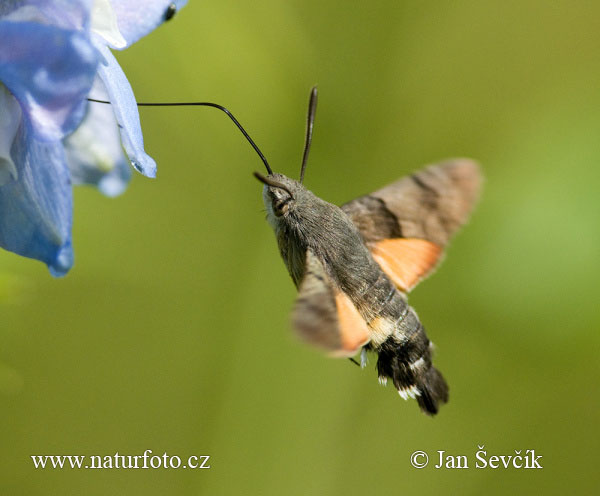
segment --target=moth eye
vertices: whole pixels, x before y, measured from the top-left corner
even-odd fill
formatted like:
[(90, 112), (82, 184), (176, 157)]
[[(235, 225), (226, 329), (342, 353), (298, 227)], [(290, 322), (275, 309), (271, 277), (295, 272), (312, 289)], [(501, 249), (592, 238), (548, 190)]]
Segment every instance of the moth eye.
[(273, 195), (272, 201), (273, 211), (276, 216), (279, 217), (286, 213), (289, 207), (289, 205), (292, 199), (289, 195), (283, 196), (275, 194), (277, 195)]
[(173, 18), (176, 13), (177, 9), (175, 4), (171, 3), (166, 10), (164, 16), (165, 21), (168, 21)]
[(280, 199), (276, 199), (273, 203), (273, 209), (276, 216), (279, 217), (283, 215), (287, 211), (289, 207), (289, 203), (291, 199), (290, 197), (286, 197), (288, 198)]

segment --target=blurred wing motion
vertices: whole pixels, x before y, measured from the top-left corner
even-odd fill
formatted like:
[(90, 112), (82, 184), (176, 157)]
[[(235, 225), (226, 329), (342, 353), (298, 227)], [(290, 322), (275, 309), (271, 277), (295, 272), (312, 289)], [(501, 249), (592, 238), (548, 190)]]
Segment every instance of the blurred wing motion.
[(366, 323), (346, 294), (336, 289), (333, 283), (327, 274), (321, 262), (311, 251), (307, 250), (304, 276), (299, 287), (299, 292), (292, 316), (293, 326), (304, 340), (334, 356), (353, 356), (370, 338), (369, 330)]
[(454, 159), (430, 166), (397, 181), (375, 192), (347, 203), (341, 207), (357, 227), (374, 258), (394, 283), (401, 291), (408, 292), (421, 280), (432, 272), (441, 260), (444, 248), (453, 235), (467, 220), (478, 198), (482, 180), (478, 165), (470, 159)]

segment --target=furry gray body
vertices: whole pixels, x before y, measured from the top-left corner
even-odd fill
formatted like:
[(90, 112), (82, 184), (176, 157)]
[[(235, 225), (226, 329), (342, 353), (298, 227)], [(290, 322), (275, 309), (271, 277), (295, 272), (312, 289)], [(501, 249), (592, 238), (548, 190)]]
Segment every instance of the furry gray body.
[[(280, 174), (272, 174), (271, 178), (287, 187), (293, 195), (293, 200), (289, 200), (287, 193), (270, 186), (264, 186), (263, 196), (267, 212), (267, 218), (275, 232), (280, 253), (296, 286), (300, 286), (306, 271), (307, 252), (312, 253), (320, 262), (333, 285), (348, 296), (372, 332), (372, 338), (363, 348), (377, 352), (379, 356), (377, 366), (380, 382), (386, 382), (390, 377), (403, 398), (416, 397), (422, 409), (429, 414), (436, 414), (438, 403), (448, 401), (448, 388), (440, 373), (432, 366), (430, 342), (415, 312), (408, 304), (405, 295), (399, 291), (373, 258), (361, 234), (353, 221), (342, 209), (319, 198), (299, 183)], [(330, 318), (325, 307), (320, 312), (324, 321)], [(285, 205), (285, 211), (278, 211), (274, 206)]]

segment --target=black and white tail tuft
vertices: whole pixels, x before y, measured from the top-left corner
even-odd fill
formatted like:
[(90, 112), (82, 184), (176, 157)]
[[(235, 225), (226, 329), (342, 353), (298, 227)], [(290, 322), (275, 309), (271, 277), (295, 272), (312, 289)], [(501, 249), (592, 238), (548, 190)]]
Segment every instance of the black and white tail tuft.
[(431, 363), (431, 344), (425, 335), (424, 328), (421, 325), (408, 341), (400, 342), (392, 335), (376, 350), (379, 355), (377, 366), (380, 383), (386, 383), (389, 377), (403, 399), (411, 398), (416, 399), (422, 411), (429, 415), (437, 414), (440, 404), (447, 402), (449, 396), (447, 383), (439, 371)]

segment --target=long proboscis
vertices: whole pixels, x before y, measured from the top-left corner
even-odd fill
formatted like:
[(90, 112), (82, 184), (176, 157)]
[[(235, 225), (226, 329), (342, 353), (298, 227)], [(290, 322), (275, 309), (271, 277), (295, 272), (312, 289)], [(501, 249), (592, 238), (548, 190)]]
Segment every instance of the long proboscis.
[(266, 177), (261, 174), (257, 172), (254, 172), (254, 176), (260, 181), (265, 184), (272, 187), (278, 188), (286, 192), (293, 200), (294, 196), (287, 186), (280, 182), (275, 180), (270, 177)]
[[(156, 107), (187, 106), (203, 106), (216, 108), (227, 114), (251, 145), (263, 162), (269, 175), (273, 174), (272, 170), (270, 167), (266, 158), (255, 143), (250, 136), (239, 122), (227, 108), (221, 105), (209, 102), (138, 102), (137, 106)], [(97, 103), (110, 104), (110, 101), (88, 98), (88, 101)]]

